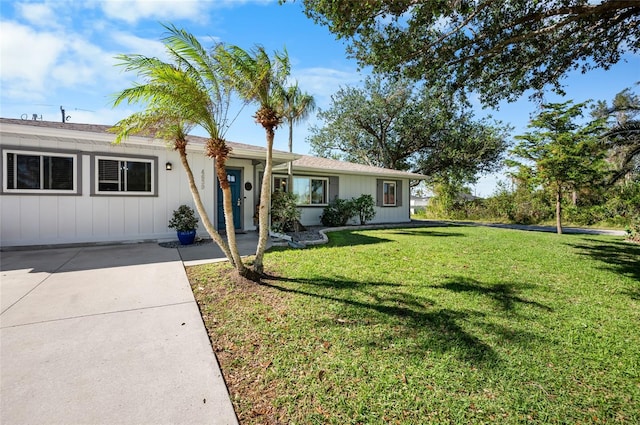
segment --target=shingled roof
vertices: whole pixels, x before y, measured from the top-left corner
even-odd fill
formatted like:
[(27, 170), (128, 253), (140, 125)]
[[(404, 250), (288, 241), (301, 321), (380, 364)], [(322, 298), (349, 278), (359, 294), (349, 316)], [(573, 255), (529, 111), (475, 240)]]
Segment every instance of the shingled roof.
[(7, 118), (0, 118), (0, 123), (5, 124), (11, 124), (58, 129), (62, 129), (87, 132), (102, 133), (108, 134), (108, 129), (112, 126), (105, 125), (89, 124), (67, 123), (58, 122), (34, 120), (15, 119)]
[[(115, 138), (115, 134), (108, 131), (112, 126), (108, 125), (75, 123), (65, 122), (66, 123), (49, 121), (29, 120), (4, 118), (0, 118), (0, 124), (7, 124), (18, 125), (42, 128), (99, 134)], [(266, 151), (265, 147), (235, 142), (226, 142), (234, 150), (253, 151), (264, 155)], [(206, 142), (207, 138), (193, 135), (188, 135), (187, 140), (191, 143), (204, 146)], [(274, 154), (283, 154), (288, 155), (289, 153), (284, 151), (274, 150)], [(152, 140), (152, 136), (136, 136)]]
[(348, 162), (325, 158), (304, 155), (293, 162), (293, 169), (299, 171), (316, 171), (320, 170), (345, 174), (373, 175), (383, 177), (407, 178), (414, 180), (422, 180), (426, 178), (424, 175), (396, 170)]

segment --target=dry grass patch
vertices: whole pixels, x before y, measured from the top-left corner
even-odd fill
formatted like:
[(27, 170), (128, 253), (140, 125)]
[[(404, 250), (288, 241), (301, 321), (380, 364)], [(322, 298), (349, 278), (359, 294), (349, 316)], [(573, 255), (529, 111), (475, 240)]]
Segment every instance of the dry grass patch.
[(287, 297), (273, 289), (240, 277), (227, 263), (222, 264), (187, 268), (187, 272), (213, 347), (219, 362), (237, 414), (241, 423), (272, 424), (285, 423), (283, 410), (274, 406), (273, 402), (276, 397), (277, 382), (266, 378), (266, 372), (272, 365), (270, 345), (260, 327), (252, 326), (246, 320), (272, 322), (280, 316), (287, 314)]

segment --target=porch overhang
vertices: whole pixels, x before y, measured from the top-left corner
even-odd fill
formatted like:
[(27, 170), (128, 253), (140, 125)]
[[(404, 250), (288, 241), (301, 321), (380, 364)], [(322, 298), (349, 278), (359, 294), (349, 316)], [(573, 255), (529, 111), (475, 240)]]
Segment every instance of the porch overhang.
[[(330, 159), (301, 155), (293, 163), (294, 174), (299, 174), (303, 173), (312, 174), (331, 174), (354, 175), (364, 175), (379, 178), (419, 180), (425, 180), (429, 177), (420, 174), (371, 166)], [(278, 166), (274, 166), (274, 172), (279, 172), (286, 171), (286, 167), (282, 165)]]
[[(232, 150), (230, 154), (230, 158), (243, 159), (248, 159), (262, 163), (266, 162), (266, 150), (262, 148), (258, 150), (254, 148), (247, 148), (235, 146), (235, 144), (229, 143)], [(273, 167), (299, 159), (302, 155), (287, 152), (274, 150), (272, 154)]]

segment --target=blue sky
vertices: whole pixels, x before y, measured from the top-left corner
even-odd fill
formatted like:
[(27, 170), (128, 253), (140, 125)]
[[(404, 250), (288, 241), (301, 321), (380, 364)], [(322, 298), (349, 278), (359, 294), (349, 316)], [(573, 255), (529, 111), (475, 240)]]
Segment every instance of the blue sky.
[[(221, 41), (249, 49), (260, 43), (270, 52), (286, 48), (292, 63), (292, 78), (298, 81), (302, 90), (314, 95), (317, 105), (324, 109), (329, 108), (331, 95), (342, 86), (359, 84), (363, 78), (354, 60), (346, 58), (344, 42), (336, 40), (326, 27), (319, 26), (305, 16), (299, 2), (278, 5), (277, 0), (210, 0), (206, 1), (116, 0), (95, 1), (91, 0), (12, 1), (0, 0), (0, 78), (0, 117), (32, 119), (33, 113), (47, 121), (60, 121), (62, 105), (70, 122), (112, 124), (134, 111), (135, 107), (124, 105), (115, 109), (111, 107), (111, 96), (116, 92), (130, 86), (133, 76), (122, 72), (115, 65), (114, 56), (121, 53), (135, 53), (162, 57), (163, 51), (160, 41), (164, 30), (159, 23), (171, 23), (196, 35), (205, 46)], [(621, 62), (608, 71), (597, 70), (584, 75), (572, 72), (564, 81), (568, 97), (546, 96), (546, 101), (601, 99), (610, 101), (617, 92), (634, 85), (640, 78), (640, 57), (627, 55), (626, 62)], [(476, 104), (478, 116), (489, 114), (515, 127), (514, 135), (525, 131), (530, 114), (536, 110), (536, 105), (525, 96), (515, 103), (502, 105), (498, 111), (483, 110)], [(253, 120), (254, 106), (248, 105), (226, 133), (227, 140), (260, 145), (264, 144), (264, 132)], [(313, 117), (294, 128), (294, 151), (304, 154), (309, 153), (307, 127), (317, 121)], [(481, 179), (475, 189), (478, 195), (490, 196), (500, 175), (493, 175)], [(287, 132), (284, 126), (276, 132), (275, 149), (287, 150)]]

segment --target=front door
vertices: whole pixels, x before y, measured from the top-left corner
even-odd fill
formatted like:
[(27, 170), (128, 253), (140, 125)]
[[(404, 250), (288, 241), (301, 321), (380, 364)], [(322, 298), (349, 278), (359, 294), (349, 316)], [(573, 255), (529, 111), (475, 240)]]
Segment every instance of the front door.
[[(238, 230), (242, 229), (241, 223), (242, 213), (241, 180), (241, 170), (235, 169), (227, 169), (226, 171), (231, 191), (233, 210), (234, 229)], [(225, 230), (225, 220), (222, 189), (218, 183), (218, 191), (217, 202), (218, 206), (217, 211), (218, 212), (217, 217), (218, 230)]]

